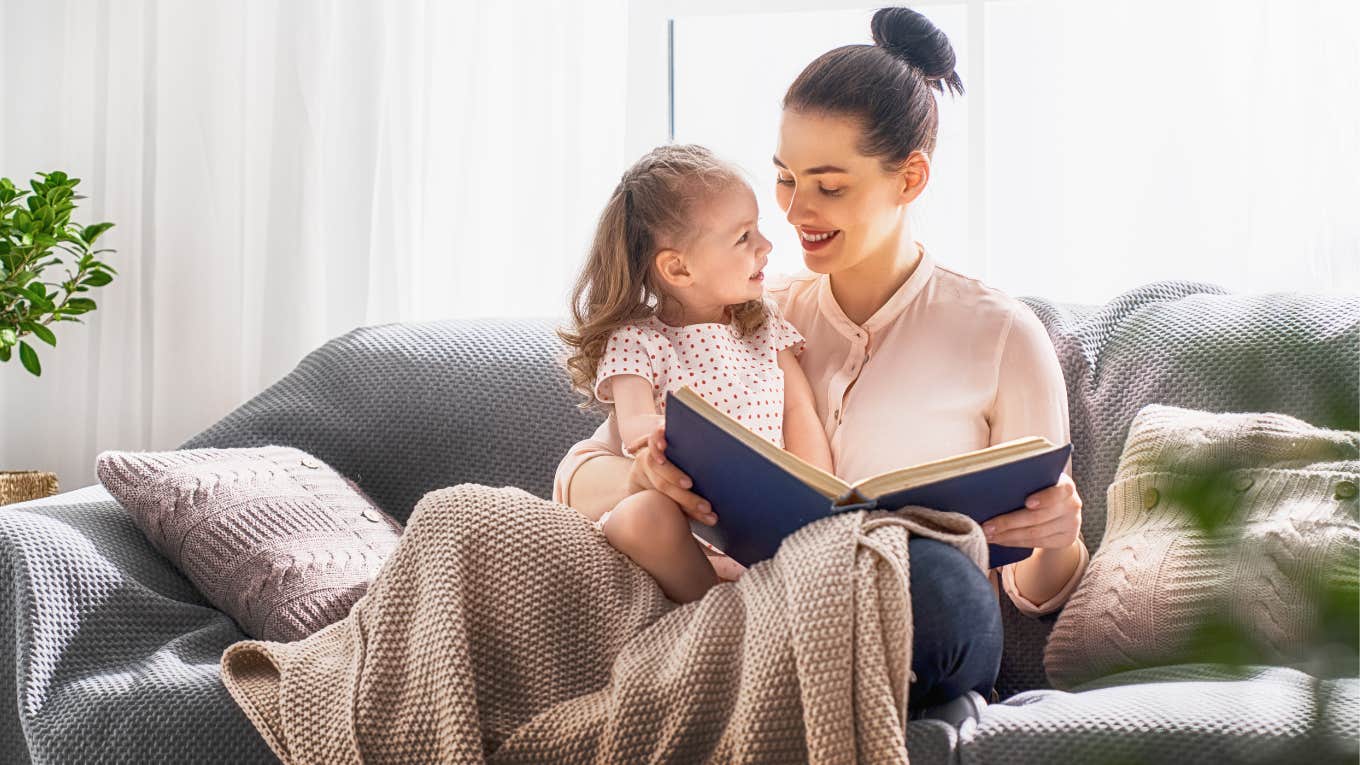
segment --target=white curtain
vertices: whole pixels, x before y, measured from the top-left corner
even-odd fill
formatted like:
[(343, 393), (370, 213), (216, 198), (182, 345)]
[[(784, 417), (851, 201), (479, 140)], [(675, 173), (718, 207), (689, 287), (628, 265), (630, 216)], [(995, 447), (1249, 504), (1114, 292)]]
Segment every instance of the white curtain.
[(64, 491), (94, 482), (94, 455), (105, 449), (171, 449), (287, 373), (309, 350), (357, 326), (441, 317), (559, 315), (599, 210), (627, 160), (623, 155), (627, 0), (565, 0), (529, 3), (368, 0), (0, 0), (0, 174), (26, 187), (35, 172), (59, 169), (82, 179), (77, 222), (114, 221), (101, 243), (118, 251), (105, 259), (120, 271), (113, 284), (89, 293), (100, 305), (82, 324), (58, 323), (56, 349), (38, 342), (44, 373), (35, 379), (15, 360), (0, 366), (0, 469), (56, 471)]

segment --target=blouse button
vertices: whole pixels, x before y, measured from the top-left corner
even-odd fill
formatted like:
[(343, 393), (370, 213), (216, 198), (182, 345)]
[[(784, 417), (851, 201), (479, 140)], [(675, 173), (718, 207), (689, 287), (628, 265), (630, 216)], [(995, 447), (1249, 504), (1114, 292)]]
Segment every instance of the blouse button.
[(835, 419), (839, 421), (840, 414), (840, 410), (838, 407), (833, 414), (833, 419)]

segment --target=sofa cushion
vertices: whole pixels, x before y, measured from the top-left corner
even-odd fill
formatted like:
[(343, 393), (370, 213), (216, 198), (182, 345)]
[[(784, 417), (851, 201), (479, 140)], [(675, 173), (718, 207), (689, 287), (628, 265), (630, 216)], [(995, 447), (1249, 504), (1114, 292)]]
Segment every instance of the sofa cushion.
[(1360, 681), (1355, 678), (1320, 679), (1294, 669), (1256, 665), (1233, 668), (1218, 665), (1197, 664), (1134, 670), (1071, 691), (1033, 690), (985, 708), (975, 729), (962, 731), (957, 762), (1017, 765), (1051, 765), (1061, 763), (1355, 763), (1355, 742), (1360, 735)]
[(260, 639), (286, 641), (300, 639), (344, 617), (365, 591), (398, 541), (402, 528), (368, 499), (358, 487), (313, 456), (292, 447), (268, 446), (260, 448), (183, 450), (168, 452), (103, 451), (97, 458), (97, 472), (103, 485), (128, 511), (151, 543), (191, 580), (211, 603), (232, 617), (247, 634)]
[[(1164, 280), (1132, 289), (1102, 305), (1083, 306), (1057, 303), (1037, 297), (1021, 298), (1043, 321), (1057, 352), (1067, 385), (1073, 456), (1073, 478), (1083, 501), (1082, 536), (1090, 552), (1097, 552), (1106, 523), (1105, 501), (1134, 415), (1149, 403), (1212, 411), (1278, 412), (1333, 429), (1355, 429), (1360, 415), (1360, 297), (1293, 293), (1240, 295), (1211, 284)], [(997, 687), (1003, 698), (1023, 690), (1049, 687), (1042, 663), (1042, 651), (1055, 617), (1035, 619), (1022, 615), (1004, 597), (1001, 604), (1006, 641)]]
[[(1353, 604), (1360, 595), (1355, 562), (1360, 556), (1360, 522), (1357, 518), (1357, 482), (1360, 478), (1360, 433), (1323, 429), (1281, 414), (1210, 413), (1150, 404), (1135, 417), (1114, 482), (1108, 490), (1106, 533), (1080, 584), (1056, 622), (1044, 653), (1048, 679), (1059, 689), (1131, 668), (1196, 660), (1191, 652), (1236, 650), (1260, 652), (1251, 658), (1262, 663), (1296, 665), (1314, 658), (1321, 641), (1313, 641), (1323, 592), (1336, 591)], [(1253, 640), (1196, 646), (1197, 631), (1216, 625), (1228, 636), (1238, 629)]]

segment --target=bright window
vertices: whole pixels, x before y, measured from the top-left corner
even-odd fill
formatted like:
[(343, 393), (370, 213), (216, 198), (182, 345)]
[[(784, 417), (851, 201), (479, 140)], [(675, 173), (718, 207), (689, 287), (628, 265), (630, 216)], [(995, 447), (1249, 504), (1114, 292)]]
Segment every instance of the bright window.
[[(1011, 292), (1093, 304), (1158, 278), (1209, 281), (1237, 291), (1360, 291), (1360, 51), (1350, 31), (1360, 27), (1360, 4), (1338, 0), (1186, 0), (1162, 3), (1124, 0), (959, 0), (915, 5), (951, 37), (967, 94), (941, 100), (941, 125), (931, 185), (912, 213), (915, 233), (945, 265)], [(799, 71), (817, 55), (838, 45), (868, 42), (872, 10), (831, 2), (696, 2), (633, 6), (629, 154), (666, 141), (673, 120), (674, 141), (702, 143), (750, 171), (760, 200), (763, 231), (775, 241), (774, 271), (801, 269), (801, 249), (774, 200), (771, 156), (776, 145), (780, 98)]]

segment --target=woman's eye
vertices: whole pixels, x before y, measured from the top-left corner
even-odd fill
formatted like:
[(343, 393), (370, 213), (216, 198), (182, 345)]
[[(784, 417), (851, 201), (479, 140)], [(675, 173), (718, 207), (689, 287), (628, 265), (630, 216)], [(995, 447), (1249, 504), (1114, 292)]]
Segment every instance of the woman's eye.
[(833, 197), (841, 195), (842, 190), (837, 188), (838, 189), (820, 188), (822, 193), (827, 196)]
[(744, 232), (741, 236), (737, 241), (738, 245), (744, 243), (748, 240), (749, 236), (749, 232)]
[(782, 185), (791, 186), (795, 184), (792, 178), (777, 177), (776, 181), (777, 185)]

